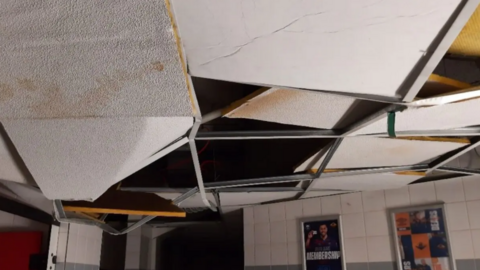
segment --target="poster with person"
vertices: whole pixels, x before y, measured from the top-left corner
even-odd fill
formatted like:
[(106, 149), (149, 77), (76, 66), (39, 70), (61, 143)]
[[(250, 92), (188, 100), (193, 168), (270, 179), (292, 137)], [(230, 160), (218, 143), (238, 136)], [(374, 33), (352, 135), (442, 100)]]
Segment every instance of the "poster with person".
[(339, 217), (330, 217), (328, 218), (320, 218), (315, 220), (303, 221), (301, 225), (302, 229), (303, 243), (303, 270), (343, 270), (343, 260), (340, 221)]
[(397, 247), (399, 262), (399, 269), (406, 270), (453, 270), (448, 238), (446, 228), (446, 222), (443, 205), (434, 205), (436, 206), (417, 207), (398, 210), (393, 210), (392, 214), (394, 230), (397, 240)]

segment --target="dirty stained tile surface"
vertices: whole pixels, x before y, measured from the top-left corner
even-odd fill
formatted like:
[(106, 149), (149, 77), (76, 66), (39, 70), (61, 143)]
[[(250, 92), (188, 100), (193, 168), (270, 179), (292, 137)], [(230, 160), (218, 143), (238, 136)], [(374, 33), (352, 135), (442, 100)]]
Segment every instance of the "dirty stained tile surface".
[(39, 118), (157, 116), (192, 116), (192, 110), (185, 78), (165, 2), (161, 0), (150, 0), (135, 2), (107, 0), (78, 3), (72, 0), (32, 1), (21, 0), (17, 1), (2, 1), (2, 15), (0, 19), (0, 25), (9, 25), (0, 31), (0, 61), (5, 68), (0, 69), (0, 118)]

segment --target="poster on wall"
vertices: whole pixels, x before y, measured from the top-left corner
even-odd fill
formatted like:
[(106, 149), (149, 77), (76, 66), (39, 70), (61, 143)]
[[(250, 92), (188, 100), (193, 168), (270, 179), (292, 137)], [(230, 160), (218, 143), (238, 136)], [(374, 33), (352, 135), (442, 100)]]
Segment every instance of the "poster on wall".
[(339, 216), (329, 216), (327, 217), (321, 217), (313, 219), (303, 220), (301, 222), (302, 248), (303, 254), (303, 270), (341, 270), (346, 269), (344, 265), (343, 244), (341, 232), (341, 221)]
[(394, 240), (398, 265), (398, 269), (405, 270), (455, 270), (454, 260), (452, 256), (448, 234), (444, 208), (443, 204), (397, 209), (391, 211)]

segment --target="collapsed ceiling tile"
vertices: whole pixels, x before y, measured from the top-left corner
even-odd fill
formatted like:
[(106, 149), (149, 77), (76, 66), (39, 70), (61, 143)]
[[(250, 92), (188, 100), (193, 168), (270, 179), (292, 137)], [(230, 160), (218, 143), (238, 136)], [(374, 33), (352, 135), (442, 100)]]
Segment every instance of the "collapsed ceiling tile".
[(47, 198), (52, 199), (75, 200), (93, 200), (97, 198), (111, 186), (119, 181), (140, 163), (178, 138), (185, 135), (192, 125), (194, 120), (190, 117), (172, 117), (168, 118), (154, 117), (144, 118), (98, 118), (43, 120), (13, 120), (3, 121), (4, 127), (40, 188)]
[(279, 123), (284, 124), (326, 129), (338, 128), (342, 128), (380, 109), (385, 104), (364, 100), (360, 100), (350, 97), (311, 91), (275, 88), (262, 88), (244, 99), (234, 103), (228, 108), (224, 110), (224, 116), (231, 118), (245, 118)]
[(428, 0), (424, 1), (406, 0), (381, 1), (375, 0), (329, 0), (323, 1), (257, 0), (253, 1), (237, 0), (228, 1), (208, 0), (174, 0), (172, 2), (181, 37), (188, 61), (189, 71), (193, 76), (254, 84), (269, 85), (396, 97), (403, 91), (402, 85), (407, 77), (427, 51), (431, 50), (430, 46), (461, 1), (457, 0)]
[(0, 32), (0, 61), (5, 68), (0, 69), (0, 118), (56, 118), (106, 116), (118, 117), (125, 116), (191, 116), (192, 112), (186, 80), (165, 2), (161, 0), (148, 0), (137, 2), (108, 0), (102, 1), (85, 1), (81, 2), (70, 0), (34, 1), (21, 0), (17, 1), (2, 1), (2, 14), (0, 24), (6, 27)]
[[(469, 140), (465, 139), (427, 138), (420, 137), (406, 138), (387, 138), (365, 137), (348, 137), (344, 139), (328, 164), (327, 168), (335, 169), (390, 166), (410, 165), (420, 163), (448, 152), (469, 144)], [(313, 162), (317, 155), (317, 153), (309, 158), (294, 170), (297, 172), (319, 167), (325, 156), (325, 153), (317, 162)]]
[[(469, 100), (436, 106), (426, 107), (411, 107), (404, 111), (396, 113), (395, 126), (396, 132), (405, 131), (439, 130), (441, 130), (466, 127), (480, 125), (480, 119), (478, 116), (478, 109), (480, 106), (480, 98), (477, 98)], [(385, 117), (351, 134), (353, 135), (366, 134), (386, 133), (387, 118)]]
[(220, 192), (220, 201), (222, 206), (231, 206), (250, 205), (257, 204), (279, 200), (286, 199), (291, 199), (295, 198), (298, 194), (298, 192)]
[(395, 189), (407, 185), (412, 182), (425, 176), (425, 173), (419, 172), (409, 172), (402, 174), (389, 173), (379, 174), (371, 174), (347, 176), (343, 176), (324, 178), (320, 178), (314, 183), (313, 188), (316, 189), (335, 189), (355, 191), (368, 190)]
[[(184, 201), (180, 203), (179, 207), (184, 208), (194, 208), (201, 207), (199, 208), (207, 207), (203, 201), (199, 193), (195, 194)], [(181, 193), (154, 193), (157, 195), (165, 199), (169, 200), (173, 200), (183, 194)], [(212, 193), (206, 193), (206, 197), (209, 201), (214, 203), (215, 205), (215, 199)]]

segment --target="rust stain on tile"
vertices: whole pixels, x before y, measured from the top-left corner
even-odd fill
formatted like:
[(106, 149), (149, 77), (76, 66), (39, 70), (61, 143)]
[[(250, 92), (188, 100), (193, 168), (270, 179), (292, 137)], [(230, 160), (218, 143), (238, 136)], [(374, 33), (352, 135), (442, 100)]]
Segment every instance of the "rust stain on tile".
[(153, 62), (152, 64), (152, 68), (155, 70), (160, 72), (164, 70), (164, 65), (160, 62)]
[(8, 84), (0, 83), (0, 102), (8, 101), (10, 99), (14, 97), (14, 92), (13, 88), (9, 85)]
[(37, 90), (37, 87), (32, 79), (24, 78), (17, 78), (17, 84), (21, 89), (25, 89), (29, 91), (33, 91)]

